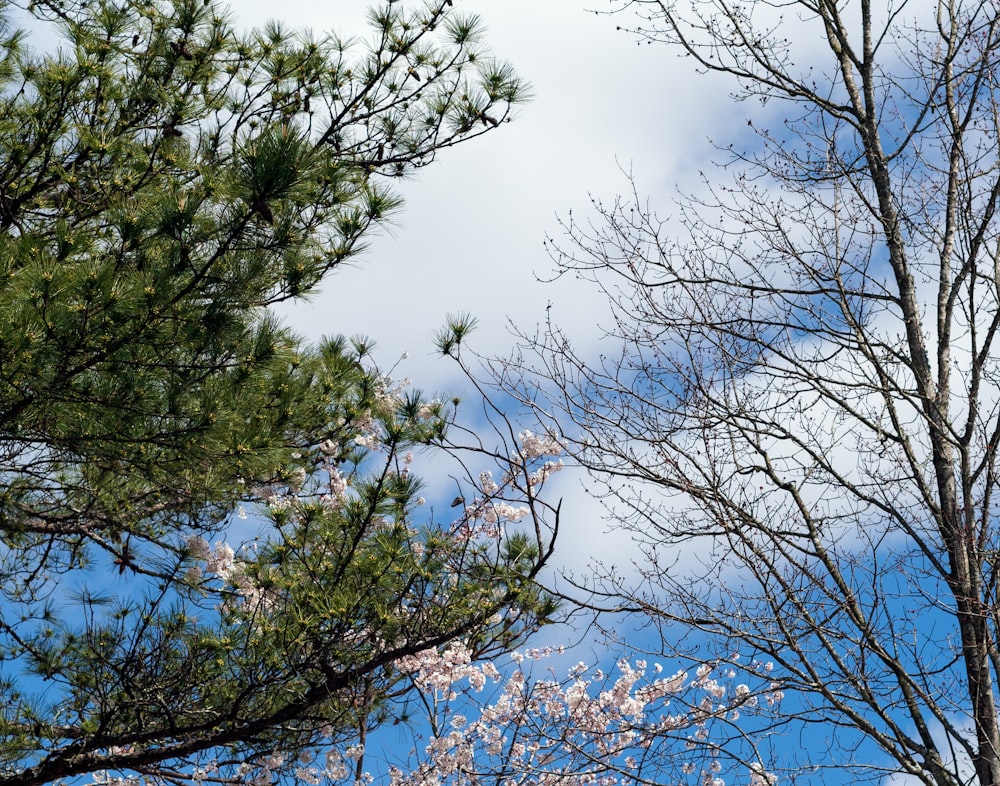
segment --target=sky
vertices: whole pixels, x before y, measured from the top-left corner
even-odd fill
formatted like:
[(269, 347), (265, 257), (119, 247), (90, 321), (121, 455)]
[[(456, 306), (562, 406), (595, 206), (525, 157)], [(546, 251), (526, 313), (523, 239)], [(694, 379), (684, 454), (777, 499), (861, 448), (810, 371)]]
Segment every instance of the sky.
[[(513, 122), (482, 138), (446, 152), (400, 189), (407, 202), (389, 231), (375, 240), (370, 251), (333, 275), (309, 305), (296, 304), (286, 311), (292, 324), (313, 337), (332, 332), (363, 333), (377, 340), (386, 363), (405, 351), (411, 354), (405, 372), (426, 387), (443, 365), (432, 358), (432, 337), (450, 312), (468, 311), (480, 320), (474, 346), (484, 351), (502, 353), (511, 345), (507, 319), (527, 328), (544, 319), (547, 305), (559, 323), (584, 332), (594, 327), (595, 294), (561, 280), (557, 287), (538, 282), (553, 269), (542, 245), (546, 234), (558, 235), (558, 217), (587, 211), (590, 195), (606, 199), (629, 188), (622, 170), (634, 169), (641, 187), (650, 195), (663, 195), (697, 168), (698, 160), (711, 154), (706, 131), (732, 111), (724, 89), (707, 95), (686, 64), (662, 48), (641, 46), (616, 29), (617, 18), (586, 11), (585, 0), (458, 0), (459, 10), (480, 15), (487, 26), (487, 41), (496, 55), (512, 63), (532, 85), (533, 101), (519, 107)], [(280, 17), (292, 25), (349, 32), (364, 31), (363, 0), (286, 0), (280, 6)], [(277, 13), (273, 3), (244, 0), (233, 7), (241, 23), (260, 23)]]

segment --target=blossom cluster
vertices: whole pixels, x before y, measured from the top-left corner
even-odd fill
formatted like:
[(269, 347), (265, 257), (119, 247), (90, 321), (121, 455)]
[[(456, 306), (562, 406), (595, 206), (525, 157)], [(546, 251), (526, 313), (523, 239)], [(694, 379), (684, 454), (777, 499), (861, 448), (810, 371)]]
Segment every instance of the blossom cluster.
[[(562, 648), (530, 650), (512, 654), (514, 669), (503, 681), (494, 663), (474, 664), (467, 649), (454, 643), (444, 650), (423, 651), (402, 663), (435, 712), (431, 724), (433, 731), (415, 765), (394, 766), (389, 773), (391, 786), (440, 786), (445, 783), (562, 784), (598, 784), (610, 786), (634, 782), (642, 766), (670, 766), (680, 775), (697, 775), (701, 786), (724, 786), (721, 763), (713, 757), (700, 769), (684, 758), (697, 748), (710, 752), (709, 722), (725, 718), (738, 707), (757, 705), (758, 696), (745, 684), (732, 684), (731, 672), (720, 673), (717, 664), (700, 664), (692, 679), (684, 669), (665, 676), (661, 664), (650, 665), (644, 660), (619, 660), (614, 677), (581, 662), (570, 668), (563, 679), (531, 680), (524, 661), (538, 661), (562, 652)], [(753, 765), (748, 774), (751, 786), (774, 786), (777, 780), (760, 765)], [(487, 684), (499, 685), (488, 702), (476, 699)]]
[[(703, 786), (724, 786), (722, 763), (713, 756), (712, 723), (737, 721), (741, 711), (774, 704), (782, 698), (779, 685), (769, 682), (757, 690), (736, 681), (736, 672), (709, 662), (671, 673), (642, 659), (620, 659), (610, 674), (580, 661), (559, 678), (533, 679), (531, 665), (562, 655), (561, 648), (530, 649), (512, 653), (508, 669), (492, 661), (476, 661), (466, 643), (454, 642), (398, 659), (392, 666), (423, 697), (428, 713), (413, 730), (427, 733), (408, 759), (387, 763), (389, 786), (441, 786), (448, 783), (523, 785), (540, 784), (619, 786), (634, 782), (648, 766)], [(476, 495), (447, 534), (458, 544), (476, 538), (498, 539), (504, 524), (517, 522), (532, 513), (526, 501), (563, 465), (556, 457), (564, 450), (556, 434), (522, 431), (498, 481), (489, 471), (479, 474)], [(366, 755), (362, 744), (339, 748), (332, 744), (324, 754), (285, 762), (279, 755), (245, 763), (237, 774), (242, 781), (258, 786), (268, 786), (285, 772), (306, 784), (373, 781), (373, 775), (363, 773)], [(186, 545), (192, 557), (204, 564), (204, 571), (233, 589), (225, 603), (255, 614), (267, 613), (274, 599), (253, 584), (247, 560), (254, 555), (238, 555), (230, 545), (193, 536)], [(330, 439), (319, 446), (319, 471), (325, 473), (319, 500), (328, 510), (343, 510), (357, 478), (341, 473), (342, 452)], [(316, 475), (304, 480), (291, 474), (290, 483), (257, 491), (269, 509), (294, 523), (299, 504), (318, 493)], [(380, 443), (378, 426), (373, 418), (355, 417), (353, 445), (388, 457), (391, 451)], [(402, 404), (402, 387), (385, 378), (380, 381), (380, 401), (390, 407)], [(751, 786), (774, 786), (774, 777), (759, 765), (744, 774)], [(411, 555), (422, 561), (427, 548), (441, 549), (412, 530)], [(399, 456), (394, 472), (408, 474), (413, 453)], [(438, 405), (421, 405), (416, 419), (437, 417)], [(762, 674), (768, 669), (753, 667), (748, 672)]]
[(557, 436), (551, 433), (537, 435), (529, 430), (524, 430), (518, 436), (522, 446), (519, 452), (520, 457), (524, 459), (532, 459), (547, 455), (558, 455), (563, 451), (563, 447)]
[(509, 498), (516, 494), (520, 499), (529, 489), (533, 494), (551, 475), (564, 468), (561, 460), (550, 460), (529, 468), (529, 463), (545, 456), (556, 456), (564, 450), (558, 438), (551, 434), (537, 435), (527, 429), (518, 435), (522, 447), (512, 453), (510, 459), (510, 469), (504, 472), (500, 482), (495, 481), (491, 472), (482, 472), (479, 478), (479, 495), (464, 508), (463, 530), (470, 535), (498, 536), (500, 522), (517, 522), (530, 515), (532, 509), (528, 505), (512, 503)]
[(396, 664), (397, 669), (403, 673), (411, 675), (414, 683), (419, 689), (425, 692), (446, 696), (450, 702), (458, 698), (457, 686), (466, 679), (470, 687), (477, 692), (481, 691), (488, 681), (497, 682), (501, 679), (500, 673), (492, 661), (473, 662), (471, 650), (462, 642), (453, 642), (440, 652), (436, 649), (428, 649), (400, 659)]
[[(254, 581), (248, 570), (248, 564), (244, 559), (238, 558), (233, 548), (227, 543), (219, 541), (212, 548), (202, 536), (191, 536), (185, 544), (194, 559), (204, 561), (205, 565), (204, 572), (209, 575), (218, 577), (223, 583), (235, 591), (235, 595), (228, 595), (223, 604), (224, 608), (233, 609), (237, 600), (242, 601), (244, 612), (255, 617), (269, 612), (276, 602), (274, 594)], [(189, 577), (200, 577), (200, 569), (196, 566), (189, 571)]]
[[(710, 721), (723, 718), (736, 706), (753, 706), (759, 696), (744, 684), (733, 684), (733, 674), (712, 663), (700, 664), (692, 677), (686, 669), (667, 674), (662, 666), (642, 660), (619, 660), (611, 674), (581, 661), (568, 669), (562, 679), (533, 679), (528, 666), (565, 654), (562, 647), (538, 648), (512, 653), (506, 677), (493, 661), (474, 661), (471, 649), (459, 641), (440, 648), (431, 648), (398, 660), (396, 666), (425, 697), (429, 734), (407, 759), (389, 763), (386, 781), (391, 786), (444, 786), (448, 784), (501, 784), (505, 786), (622, 786), (642, 780), (643, 768), (651, 768), (661, 780), (667, 772), (698, 786), (727, 786), (707, 731)], [(300, 754), (291, 770), (299, 782), (311, 784), (351, 782), (365, 784), (377, 779), (364, 769), (365, 746), (353, 744), (340, 749), (333, 747), (319, 755)], [(256, 786), (271, 786), (289, 763), (279, 754), (244, 763), (237, 774), (241, 782)], [(778, 779), (761, 764), (752, 762), (737, 782), (751, 786), (776, 786)], [(703, 751), (697, 766), (692, 758), (695, 747)], [(107, 786), (128, 786), (117, 780)]]

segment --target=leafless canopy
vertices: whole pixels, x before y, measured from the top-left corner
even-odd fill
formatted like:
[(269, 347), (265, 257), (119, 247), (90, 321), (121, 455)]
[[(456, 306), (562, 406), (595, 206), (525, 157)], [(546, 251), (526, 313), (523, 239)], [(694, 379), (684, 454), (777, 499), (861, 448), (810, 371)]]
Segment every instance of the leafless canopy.
[(596, 359), (553, 326), (527, 338), (525, 352), (495, 370), (545, 417), (561, 421), (579, 460), (601, 481), (614, 514), (644, 545), (640, 583), (608, 577), (598, 590), (658, 622), (666, 650), (693, 624), (722, 652), (773, 661), (787, 698), (759, 734), (782, 759), (765, 763), (812, 783), (839, 777), (876, 780), (892, 772), (925, 784), (1000, 784), (998, 585), (1000, 581), (997, 457), (1000, 440), (1000, 153), (1000, 6), (991, 2), (885, 3), (824, 0), (764, 1), (623, 2), (617, 19), (640, 37), (681, 50), (705, 71), (726, 73), (752, 127), (721, 153), (727, 165), (679, 203), (673, 222), (660, 221), (636, 194), (597, 206), (597, 220), (565, 223), (565, 238), (551, 247), (560, 271), (591, 278), (612, 303), (611, 349)]

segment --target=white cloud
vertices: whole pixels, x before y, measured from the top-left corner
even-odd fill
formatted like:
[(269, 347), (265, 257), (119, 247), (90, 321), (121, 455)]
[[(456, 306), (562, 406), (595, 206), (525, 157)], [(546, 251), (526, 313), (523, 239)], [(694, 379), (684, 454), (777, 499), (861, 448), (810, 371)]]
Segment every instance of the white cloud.
[[(487, 44), (533, 84), (534, 101), (521, 107), (514, 122), (486, 137), (446, 152), (412, 181), (400, 185), (407, 202), (390, 234), (377, 239), (371, 251), (327, 280), (323, 293), (306, 306), (297, 303), (284, 312), (295, 326), (313, 336), (332, 332), (363, 333), (374, 337), (389, 360), (408, 350), (416, 361), (428, 357), (432, 335), (450, 312), (467, 311), (478, 316), (481, 327), (475, 342), (483, 351), (504, 351), (512, 342), (506, 331), (507, 317), (524, 326), (544, 319), (549, 301), (559, 323), (591, 333), (602, 304), (595, 293), (564, 280), (557, 287), (538, 284), (536, 276), (548, 276), (552, 266), (541, 244), (546, 233), (557, 233), (556, 215), (587, 208), (588, 194), (605, 195), (619, 191), (625, 182), (619, 168), (635, 161), (641, 183), (657, 191), (692, 163), (692, 146), (702, 158), (711, 152), (706, 142), (709, 116), (729, 101), (723, 90), (711, 101), (692, 82), (688, 66), (662, 49), (637, 46), (626, 34), (616, 33), (614, 19), (585, 12), (577, 2), (532, 3), (527, 0), (471, 0), (455, 3), (461, 10), (480, 14), (487, 25)], [(288, 0), (279, 7), (246, 1), (236, 9), (242, 23), (260, 23), (277, 12), (292, 25), (360, 31), (365, 19), (359, 4)], [(426, 379), (441, 373), (441, 363), (407, 371), (426, 386)]]

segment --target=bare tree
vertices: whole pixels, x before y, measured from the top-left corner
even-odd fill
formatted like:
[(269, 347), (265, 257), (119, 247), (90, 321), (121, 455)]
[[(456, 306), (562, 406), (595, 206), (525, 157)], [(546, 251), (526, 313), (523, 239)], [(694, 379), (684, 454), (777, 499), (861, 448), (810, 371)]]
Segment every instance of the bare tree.
[(595, 359), (552, 325), (527, 340), (525, 353), (493, 369), (541, 415), (561, 422), (575, 456), (599, 480), (615, 515), (643, 545), (640, 582), (608, 574), (595, 590), (622, 608), (639, 609), (660, 626), (665, 649), (684, 626), (695, 626), (720, 653), (740, 653), (741, 663), (770, 661), (787, 697), (756, 739), (774, 739), (772, 766), (811, 783), (838, 777), (875, 780), (893, 773), (925, 784), (1000, 784), (1000, 728), (998, 722), (1000, 523), (997, 518), (1000, 424), (1000, 6), (993, 2), (881, 3), (632, 0), (617, 10), (640, 15), (631, 32), (682, 51), (704, 70), (732, 76), (736, 99), (747, 99), (752, 137), (724, 150), (726, 169), (678, 205), (675, 223), (661, 221), (636, 194), (597, 207), (597, 220), (565, 223), (566, 239), (551, 246), (560, 271), (592, 278), (612, 303), (611, 350)]

